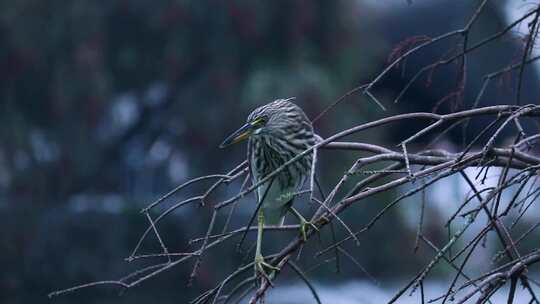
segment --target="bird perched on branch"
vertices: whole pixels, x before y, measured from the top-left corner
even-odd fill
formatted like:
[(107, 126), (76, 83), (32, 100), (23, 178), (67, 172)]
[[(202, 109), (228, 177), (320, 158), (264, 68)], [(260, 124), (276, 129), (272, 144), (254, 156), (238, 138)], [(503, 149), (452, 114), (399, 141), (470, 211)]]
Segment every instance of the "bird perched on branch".
[[(301, 108), (290, 101), (295, 98), (279, 99), (255, 109), (248, 117), (247, 123), (227, 138), (219, 147), (223, 148), (248, 138), (248, 159), (254, 184), (256, 184), (291, 159), (308, 149), (316, 143), (316, 139), (311, 122)], [(282, 225), (287, 212), (290, 212), (299, 219), (302, 236), (306, 241), (306, 232), (309, 227), (317, 230), (316, 226), (307, 220), (297, 211), (292, 206), (295, 196), (310, 175), (313, 158), (313, 153), (308, 153), (284, 168), (257, 188), (259, 208), (258, 213), (258, 229), (255, 262), (255, 270), (265, 276), (265, 269), (278, 270), (264, 261), (261, 251), (262, 234), (264, 225)]]

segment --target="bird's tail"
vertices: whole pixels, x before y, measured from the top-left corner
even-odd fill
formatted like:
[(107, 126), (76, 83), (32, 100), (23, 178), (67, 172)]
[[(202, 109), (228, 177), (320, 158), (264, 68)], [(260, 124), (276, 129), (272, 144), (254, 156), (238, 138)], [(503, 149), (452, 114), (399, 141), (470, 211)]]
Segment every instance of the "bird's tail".
[(287, 208), (282, 207), (280, 208), (263, 208), (264, 222), (265, 225), (275, 225), (282, 226), (284, 222), (285, 217), (287, 210)]

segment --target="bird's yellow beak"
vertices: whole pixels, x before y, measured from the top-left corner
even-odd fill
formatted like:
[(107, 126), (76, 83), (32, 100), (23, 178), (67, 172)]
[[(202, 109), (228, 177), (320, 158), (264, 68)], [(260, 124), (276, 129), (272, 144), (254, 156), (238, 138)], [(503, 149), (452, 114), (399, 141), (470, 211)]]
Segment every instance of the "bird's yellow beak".
[(247, 123), (224, 140), (219, 147), (222, 148), (235, 144), (242, 141), (247, 138), (252, 134), (253, 129), (253, 125), (249, 123)]

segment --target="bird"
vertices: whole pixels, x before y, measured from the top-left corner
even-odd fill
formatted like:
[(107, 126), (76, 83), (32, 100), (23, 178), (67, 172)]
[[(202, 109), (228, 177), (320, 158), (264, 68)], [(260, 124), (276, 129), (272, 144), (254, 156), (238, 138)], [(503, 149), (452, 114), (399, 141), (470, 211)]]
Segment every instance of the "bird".
[[(287, 162), (316, 144), (317, 140), (312, 124), (302, 109), (292, 101), (294, 98), (278, 99), (257, 108), (249, 114), (247, 121), (243, 126), (226, 138), (220, 146), (222, 148), (235, 144), (248, 139), (247, 157), (254, 186), (266, 177)], [(263, 275), (266, 275), (265, 268), (275, 271), (279, 269), (265, 262), (261, 250), (262, 237), (264, 225), (283, 225), (286, 213), (291, 212), (300, 222), (300, 232), (304, 240), (307, 241), (307, 230), (311, 228), (318, 231), (317, 226), (307, 220), (292, 206), (296, 195), (310, 175), (313, 159), (313, 153), (307, 153), (262, 184), (257, 189), (259, 208), (257, 216), (258, 222), (257, 238), (255, 258), (255, 270)]]

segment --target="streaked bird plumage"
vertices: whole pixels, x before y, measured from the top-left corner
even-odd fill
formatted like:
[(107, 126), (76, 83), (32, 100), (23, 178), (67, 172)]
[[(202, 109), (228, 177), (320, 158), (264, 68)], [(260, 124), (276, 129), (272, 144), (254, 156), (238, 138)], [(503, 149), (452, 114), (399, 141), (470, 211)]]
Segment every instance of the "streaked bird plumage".
[[(224, 147), (249, 138), (248, 147), (248, 159), (254, 185), (289, 161), (315, 144), (316, 140), (311, 122), (302, 110), (289, 99), (279, 99), (255, 109), (248, 117), (246, 124), (227, 138), (219, 147)], [(277, 270), (276, 267), (265, 262), (261, 251), (261, 247), (264, 225), (282, 225), (287, 211), (289, 211), (297, 217), (300, 223), (300, 231), (304, 239), (307, 240), (306, 226), (318, 231), (317, 226), (307, 220), (291, 206), (296, 195), (310, 174), (313, 158), (313, 153), (306, 154), (285, 167), (274, 176), (257, 188), (259, 202), (261, 206), (258, 215), (257, 241), (254, 266), (256, 273), (268, 277), (264, 269)]]
[[(253, 132), (249, 139), (248, 148), (248, 157), (253, 178), (253, 182), (256, 183), (294, 157), (315, 144), (315, 139), (312, 124), (302, 110), (288, 99), (279, 99), (256, 109), (249, 115), (248, 122), (260, 119), (265, 120), (265, 125)], [(283, 169), (272, 181), (268, 181), (258, 188), (259, 199), (261, 199), (269, 186), (268, 192), (261, 207), (264, 214), (265, 224), (274, 225), (282, 225), (288, 207), (293, 203), (294, 195), (302, 186), (309, 175), (312, 162), (313, 153), (309, 153)]]

